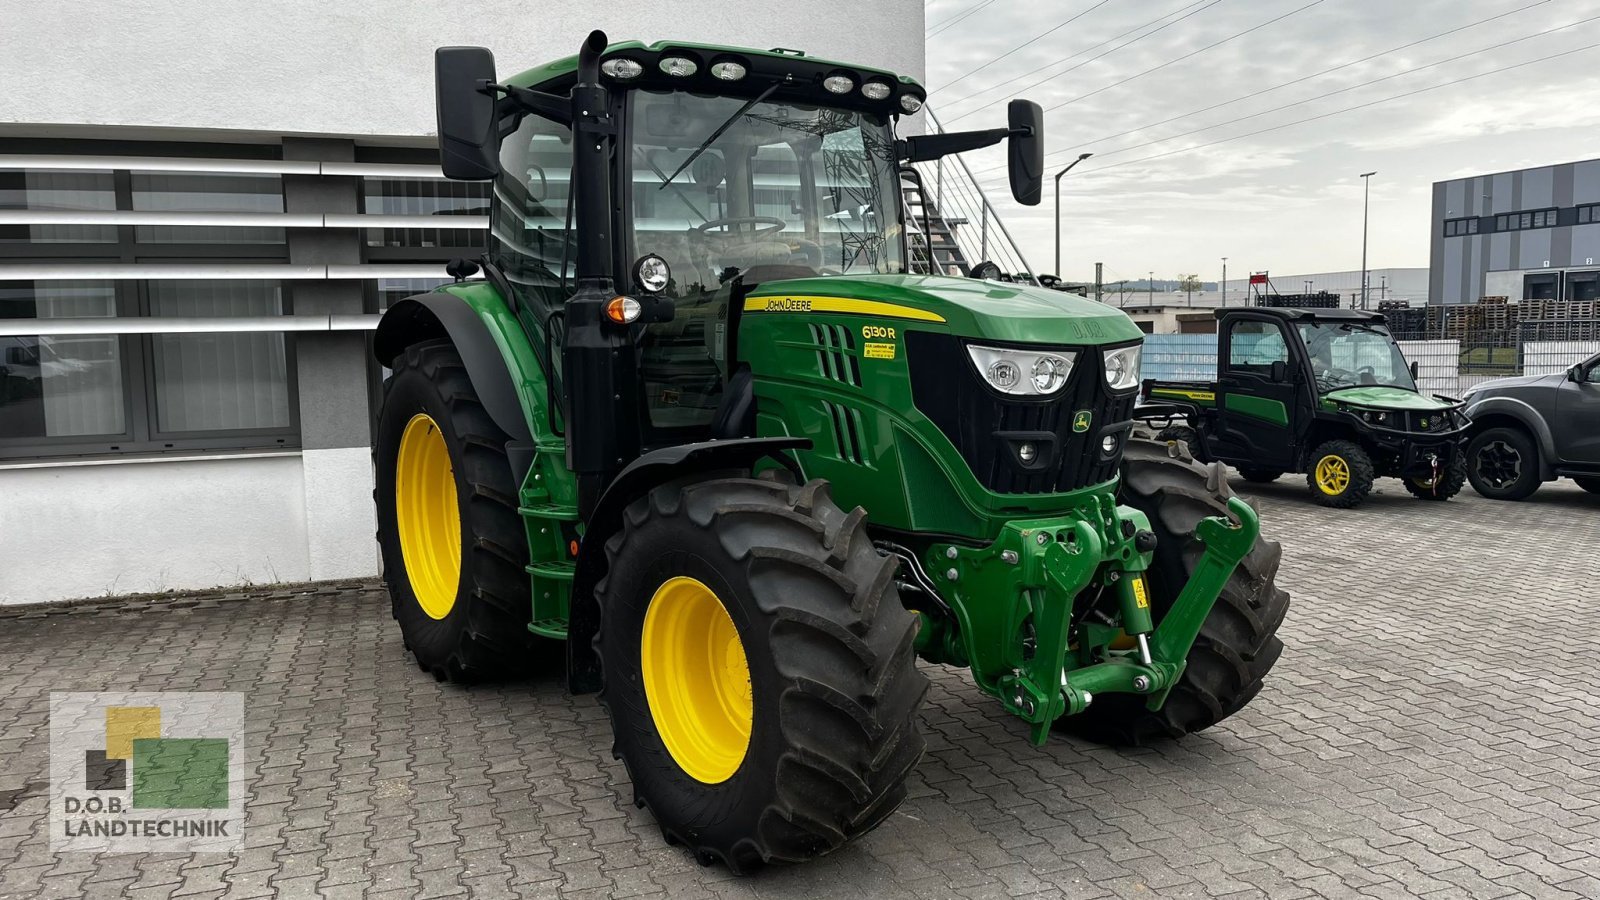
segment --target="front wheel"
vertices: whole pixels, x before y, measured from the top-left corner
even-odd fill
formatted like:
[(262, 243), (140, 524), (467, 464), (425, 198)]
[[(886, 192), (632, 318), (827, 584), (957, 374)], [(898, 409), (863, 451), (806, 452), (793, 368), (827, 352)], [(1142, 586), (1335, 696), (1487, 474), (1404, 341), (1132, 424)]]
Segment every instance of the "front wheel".
[(821, 480), (798, 486), (751, 477), (672, 481), (628, 506), (623, 529), (606, 542), (609, 572), (597, 588), (602, 624), (594, 642), (605, 676), (600, 698), (613, 723), (615, 753), (628, 767), (638, 805), (649, 808), (669, 841), (689, 845), (703, 863), (722, 861), (739, 873), (769, 862), (797, 862), (829, 852), (877, 825), (903, 800), (907, 778), (925, 748), (916, 717), (929, 684), (914, 660), (917, 619), (901, 606), (894, 583), (895, 561), (877, 552), (866, 534), (863, 511), (842, 512)]
[(1317, 502), (1324, 506), (1347, 509), (1359, 505), (1370, 493), (1375, 480), (1375, 469), (1368, 454), (1359, 445), (1347, 440), (1330, 440), (1317, 447), (1310, 457), (1311, 462), (1307, 472), (1307, 481)]
[(1484, 430), (1470, 441), (1466, 452), (1468, 477), (1476, 491), (1485, 498), (1510, 501), (1521, 500), (1533, 494), (1541, 484), (1538, 451), (1531, 437), (1523, 430), (1507, 427), (1497, 427)]
[[(1282, 553), (1279, 543), (1260, 539), (1230, 575), (1188, 655), (1186, 667), (1160, 710), (1150, 711), (1143, 696), (1119, 693), (1098, 696), (1082, 713), (1057, 719), (1054, 729), (1098, 742), (1116, 745), (1135, 745), (1162, 738), (1176, 738), (1210, 727), (1238, 712), (1256, 696), (1283, 648), (1276, 635), (1289, 607), (1289, 595), (1274, 584)], [(1203, 518), (1228, 515), (1225, 503), (1207, 489), (1207, 470), (1184, 455), (1174, 458), (1163, 445), (1130, 440), (1122, 465), (1122, 502), (1148, 515), (1157, 543), (1148, 577), (1154, 617), (1158, 625), (1192, 575), (1205, 550), (1194, 531)]]
[(1448, 464), (1442, 467), (1429, 477), (1407, 477), (1402, 479), (1408, 492), (1419, 499), (1437, 501), (1445, 501), (1459, 493), (1467, 478), (1466, 462), (1463, 454), (1457, 453)]

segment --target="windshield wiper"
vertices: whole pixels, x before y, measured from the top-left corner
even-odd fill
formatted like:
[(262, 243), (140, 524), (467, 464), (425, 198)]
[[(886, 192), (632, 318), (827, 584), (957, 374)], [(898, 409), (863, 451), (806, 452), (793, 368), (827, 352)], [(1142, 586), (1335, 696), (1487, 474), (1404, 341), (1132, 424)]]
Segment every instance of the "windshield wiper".
[(736, 122), (757, 104), (765, 100), (781, 86), (784, 82), (776, 81), (763, 92), (747, 102), (708, 136), (672, 174), (658, 190), (663, 190)]

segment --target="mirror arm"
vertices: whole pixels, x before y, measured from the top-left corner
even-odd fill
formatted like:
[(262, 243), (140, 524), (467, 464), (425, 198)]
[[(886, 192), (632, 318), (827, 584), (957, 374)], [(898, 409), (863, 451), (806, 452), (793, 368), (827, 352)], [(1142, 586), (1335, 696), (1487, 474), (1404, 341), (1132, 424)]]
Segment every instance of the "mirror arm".
[[(1010, 128), (997, 128), (986, 130), (912, 136), (897, 142), (896, 151), (901, 161), (911, 163), (935, 160), (944, 156), (995, 145), (1013, 134)], [(1029, 129), (1017, 129), (1025, 132)]]
[(478, 89), (484, 93), (497, 93), (502, 95), (497, 102), (497, 111), (503, 120), (508, 117), (519, 118), (522, 113), (531, 112), (543, 118), (570, 127), (573, 119), (571, 98), (531, 90), (514, 86), (483, 81)]

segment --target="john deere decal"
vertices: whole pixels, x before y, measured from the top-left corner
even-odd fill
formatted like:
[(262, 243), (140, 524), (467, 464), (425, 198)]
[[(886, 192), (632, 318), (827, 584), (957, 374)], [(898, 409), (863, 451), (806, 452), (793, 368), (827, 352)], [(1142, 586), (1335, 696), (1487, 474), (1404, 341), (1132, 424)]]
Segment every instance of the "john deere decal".
[(1092, 419), (1092, 412), (1089, 410), (1079, 410), (1074, 415), (1072, 427), (1075, 433), (1082, 433), (1088, 431), (1091, 425)]

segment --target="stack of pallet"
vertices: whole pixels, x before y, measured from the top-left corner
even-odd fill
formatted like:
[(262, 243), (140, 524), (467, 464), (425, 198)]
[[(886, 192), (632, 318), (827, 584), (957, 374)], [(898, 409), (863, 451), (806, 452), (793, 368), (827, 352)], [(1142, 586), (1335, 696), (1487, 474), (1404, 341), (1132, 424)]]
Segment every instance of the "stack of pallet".
[(1392, 332), (1398, 334), (1414, 335), (1426, 333), (1428, 318), (1428, 310), (1420, 308), (1412, 308), (1402, 302), (1398, 307), (1387, 309), (1381, 309)]

